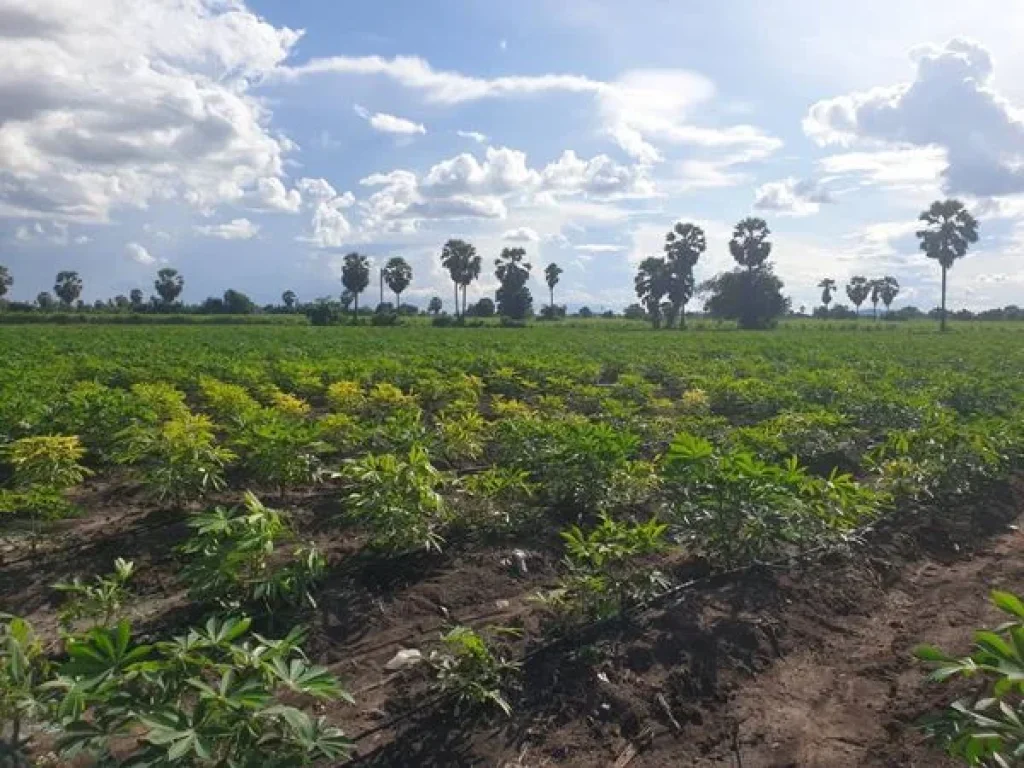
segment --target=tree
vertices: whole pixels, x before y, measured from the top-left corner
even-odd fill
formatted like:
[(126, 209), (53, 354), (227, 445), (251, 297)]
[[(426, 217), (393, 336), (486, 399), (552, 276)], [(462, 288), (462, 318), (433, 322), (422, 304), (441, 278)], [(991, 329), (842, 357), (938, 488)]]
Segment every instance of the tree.
[(740, 328), (749, 329), (764, 329), (772, 326), (777, 318), (787, 313), (790, 308), (790, 300), (782, 295), (783, 283), (774, 273), (770, 265), (763, 264), (753, 269), (735, 270), (719, 274), (701, 286), (700, 292), (710, 294), (704, 309), (714, 317), (737, 320)]
[(462, 240), (456, 239), (450, 239), (443, 246), (441, 257), (442, 266), (448, 270), (455, 288), (455, 315), (460, 317), (459, 304), (459, 293), (460, 287), (462, 292), (462, 308), (461, 315), (465, 316), (466, 302), (466, 288), (479, 276), (482, 264), (481, 259), (473, 245)]
[(881, 283), (879, 290), (880, 297), (886, 308), (886, 315), (888, 316), (890, 312), (890, 308), (892, 303), (900, 291), (900, 286), (895, 277), (887, 276), (878, 281)]
[(13, 279), (7, 267), (3, 265), (0, 265), (0, 299), (2, 299), (7, 293), (10, 288), (13, 284)]
[(236, 314), (238, 315), (251, 314), (255, 311), (256, 305), (246, 294), (232, 289), (227, 289), (223, 295), (223, 311), (227, 314)]
[(501, 285), (496, 293), (498, 311), (501, 315), (514, 319), (522, 319), (532, 312), (532, 296), (527, 285), (532, 265), (525, 261), (526, 251), (522, 248), (504, 248), (499, 258), (495, 260), (496, 270), (495, 274)]
[(827, 316), (829, 306), (833, 299), (833, 293), (836, 289), (836, 281), (831, 278), (824, 278), (817, 286), (822, 289), (821, 299)]
[(53, 296), (49, 292), (43, 291), (38, 294), (36, 298), (36, 302), (40, 309), (46, 311), (52, 309), (55, 303)]
[(634, 281), (635, 291), (655, 329), (660, 328), (662, 319), (661, 304), (663, 299), (669, 292), (671, 285), (671, 276), (667, 263), (663, 259), (656, 257), (650, 257), (643, 260), (639, 266)]
[(289, 289), (289, 290), (284, 291), (281, 298), (284, 305), (288, 311), (292, 311), (296, 303), (297, 297), (294, 291)]
[(358, 318), (358, 304), (359, 294), (366, 289), (369, 283), (370, 268), (368, 258), (356, 252), (351, 252), (344, 257), (342, 272), (342, 282), (346, 290), (351, 293), (354, 300), (354, 317)]
[(877, 321), (877, 305), (881, 298), (882, 281), (879, 279), (873, 279), (869, 281), (870, 291), (870, 300), (873, 306), (873, 319)]
[(468, 308), (468, 315), (482, 318), (486, 317), (494, 317), (496, 310), (494, 301), (487, 297), (483, 297), (475, 304)]
[(702, 228), (691, 223), (677, 222), (667, 234), (664, 249), (666, 256), (670, 282), (668, 296), (671, 308), (670, 326), (675, 317), (680, 317), (680, 329), (685, 328), (685, 317), (686, 305), (693, 295), (695, 286), (693, 270), (697, 262), (706, 249), (706, 237)]
[(54, 292), (65, 307), (70, 307), (81, 295), (83, 287), (83, 283), (77, 272), (73, 271), (62, 271), (57, 274), (54, 288)]
[(113, 303), (115, 308), (119, 310), (127, 310), (130, 306), (130, 301), (128, 297), (120, 294), (114, 297)]
[(765, 221), (759, 218), (750, 217), (742, 220), (736, 224), (729, 245), (730, 252), (736, 262), (751, 271), (764, 263), (771, 253), (772, 245), (767, 239), (770, 231)]
[(184, 284), (183, 278), (176, 269), (170, 268), (163, 268), (158, 271), (156, 280), (154, 283), (154, 288), (161, 299), (164, 306), (167, 307), (171, 306), (182, 292)]
[(411, 283), (413, 273), (410, 265), (401, 257), (392, 257), (386, 264), (383, 270), (383, 277), (388, 286), (396, 295), (395, 307), (401, 306), (401, 295), (408, 287)]
[(846, 293), (849, 298), (856, 308), (856, 314), (858, 318), (860, 314), (860, 308), (863, 303), (868, 297), (872, 289), (871, 284), (864, 276), (854, 276), (850, 280), (846, 287)]
[(978, 241), (978, 222), (958, 199), (933, 202), (929, 209), (920, 214), (919, 220), (925, 223), (925, 228), (915, 232), (920, 241), (919, 246), (926, 256), (939, 262), (942, 276), (941, 289), (941, 311), (940, 330), (946, 331), (946, 297), (947, 273), (955, 261), (965, 256), (970, 245)]
[(546, 282), (549, 288), (550, 300), (549, 306), (554, 307), (554, 301), (553, 294), (554, 288), (559, 282), (560, 275), (563, 273), (563, 269), (553, 262), (546, 267), (544, 272)]
[(586, 319), (592, 318), (594, 314), (592, 310), (587, 306), (582, 306), (578, 312), (578, 317)]
[(634, 303), (625, 307), (623, 315), (626, 319), (635, 320), (643, 320), (646, 316), (646, 312), (644, 308), (641, 304)]
[(440, 297), (435, 296), (430, 299), (428, 304), (427, 311), (431, 314), (436, 316), (439, 315), (443, 308), (443, 304)]
[(142, 290), (138, 289), (132, 289), (129, 294), (129, 299), (133, 310), (139, 310), (143, 307), (144, 301), (144, 295)]

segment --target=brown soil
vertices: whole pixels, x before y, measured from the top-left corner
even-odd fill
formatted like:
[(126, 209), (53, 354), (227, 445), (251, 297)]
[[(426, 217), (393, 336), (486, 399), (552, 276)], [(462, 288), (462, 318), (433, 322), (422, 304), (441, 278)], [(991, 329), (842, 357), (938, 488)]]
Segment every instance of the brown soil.
[[(305, 528), (330, 554), (332, 569), (315, 614), (304, 615), (313, 655), (336, 671), (356, 698), (356, 706), (332, 706), (326, 713), (358, 739), (355, 764), (379, 766), (570, 766), (723, 766), (749, 768), (954, 765), (924, 740), (914, 722), (952, 697), (949, 688), (929, 686), (909, 654), (922, 641), (965, 652), (973, 629), (999, 620), (985, 598), (993, 587), (1024, 592), (1024, 536), (1012, 524), (1024, 499), (1024, 486), (993, 494), (965, 525), (918, 513), (887, 525), (838, 555), (703, 583), (655, 609), (550, 647), (544, 646), (531, 596), (554, 583), (558, 572), (558, 545), (541, 539), (528, 546), (528, 573), (519, 572), (511, 544), (452, 543), (445, 555), (414, 555), (402, 561), (377, 561), (363, 553), (356, 535), (333, 523), (317, 507), (326, 492), (288, 499)], [(197, 618), (177, 577), (177, 563), (168, 550), (187, 533), (178, 512), (147, 509), (126, 489), (95, 486), (86, 490), (82, 506), (103, 512), (60, 524), (33, 557), (23, 540), (0, 545), (0, 610), (28, 616), (44, 633), (54, 631), (56, 607), (50, 585), (59, 578), (107, 571), (116, 555), (137, 560), (139, 598), (129, 607), (133, 623), (142, 634)], [(509, 652), (528, 656), (512, 719), (472, 718), (432, 699), (422, 672), (388, 673), (383, 667), (399, 648), (432, 649), (444, 627), (453, 624), (523, 626), (526, 635)], [(693, 564), (678, 563), (676, 575), (693, 574)]]

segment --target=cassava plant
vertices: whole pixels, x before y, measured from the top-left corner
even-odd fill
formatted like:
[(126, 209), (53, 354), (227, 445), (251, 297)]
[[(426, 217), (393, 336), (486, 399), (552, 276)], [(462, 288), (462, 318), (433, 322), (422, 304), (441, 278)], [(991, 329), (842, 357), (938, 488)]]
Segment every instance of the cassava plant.
[(114, 562), (114, 572), (105, 576), (96, 576), (92, 583), (84, 582), (77, 576), (70, 582), (57, 582), (53, 588), (65, 595), (65, 601), (59, 612), (59, 621), (65, 632), (71, 632), (76, 623), (85, 620), (90, 622), (91, 626), (107, 627), (112, 626), (129, 594), (127, 586), (134, 572), (134, 563), (118, 557)]
[(515, 687), (521, 664), (507, 659), (494, 641), (499, 636), (519, 635), (519, 630), (502, 627), (489, 627), (481, 633), (467, 626), (457, 626), (442, 635), (442, 647), (429, 655), (428, 661), (434, 671), (435, 685), (439, 692), (454, 695), (457, 709), (497, 708), (507, 716), (513, 714), (507, 692)]

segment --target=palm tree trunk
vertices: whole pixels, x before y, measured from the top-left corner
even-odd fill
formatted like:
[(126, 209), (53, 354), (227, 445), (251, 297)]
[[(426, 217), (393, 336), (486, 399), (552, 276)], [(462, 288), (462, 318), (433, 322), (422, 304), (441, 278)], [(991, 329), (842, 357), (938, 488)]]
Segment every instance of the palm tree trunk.
[(358, 323), (358, 298), (359, 294), (354, 292), (354, 307), (353, 324)]
[(455, 298), (454, 305), (454, 313), (457, 320), (459, 317), (459, 286), (457, 281), (453, 281)]
[(944, 264), (942, 270), (941, 297), (940, 332), (946, 331), (946, 298), (947, 270)]
[(550, 302), (549, 306), (551, 307), (551, 311), (552, 317), (554, 314), (554, 307), (553, 290), (553, 286), (549, 286), (550, 296)]
[(679, 326), (680, 330), (685, 330), (686, 326), (685, 316), (686, 308), (686, 303), (683, 303), (680, 310), (679, 317)]

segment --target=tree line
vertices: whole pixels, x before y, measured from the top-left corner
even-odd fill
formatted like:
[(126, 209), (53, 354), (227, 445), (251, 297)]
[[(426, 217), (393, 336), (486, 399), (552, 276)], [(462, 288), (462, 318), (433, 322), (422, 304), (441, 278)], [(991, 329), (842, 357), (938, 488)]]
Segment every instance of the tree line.
[[(654, 328), (685, 328), (687, 305), (697, 294), (705, 297), (704, 312), (713, 317), (736, 320), (740, 328), (765, 328), (790, 311), (790, 300), (781, 293), (784, 287), (769, 260), (772, 253), (771, 231), (763, 218), (747, 217), (736, 223), (727, 247), (737, 267), (697, 284), (693, 272), (708, 246), (704, 230), (693, 223), (677, 222), (666, 235), (662, 255), (645, 258), (638, 266), (633, 285), (640, 303), (625, 308), (625, 317), (647, 319)], [(467, 288), (480, 277), (484, 262), (473, 244), (461, 239), (449, 239), (441, 248), (440, 261), (452, 282), (454, 317), (457, 322), (471, 316), (499, 315), (517, 321), (533, 315), (533, 297), (528, 285), (532, 267), (523, 248), (504, 248), (493, 264), (499, 286), (492, 301), (488, 296), (468, 307)], [(978, 239), (978, 222), (958, 199), (936, 201), (917, 218), (924, 224), (916, 233), (921, 251), (941, 268), (941, 304), (938, 313), (942, 330), (946, 328), (947, 273)], [(184, 288), (184, 278), (175, 268), (160, 268), (154, 282), (154, 294), (147, 299), (141, 289), (92, 304), (92, 309), (126, 311), (189, 311), (206, 314), (251, 314), (258, 307), (245, 293), (231, 289), (188, 308), (177, 302)], [(861, 306), (870, 299), (876, 319), (880, 302), (888, 313), (901, 288), (896, 277), (868, 278), (859, 274), (849, 279), (844, 291), (857, 311), (831, 306), (838, 287), (835, 279), (827, 277), (820, 281), (822, 306), (814, 312), (819, 317), (859, 316)], [(402, 296), (412, 285), (413, 269), (403, 257), (392, 257), (379, 269), (380, 297), (376, 313), (393, 316), (419, 313), (419, 307), (402, 303)], [(342, 291), (339, 309), (358, 318), (360, 297), (371, 285), (370, 257), (354, 251), (344, 256), (341, 273)], [(86, 308), (80, 300), (84, 283), (77, 271), (63, 270), (57, 273), (52, 292), (45, 291), (36, 296), (35, 305), (41, 310)], [(305, 311), (329, 319), (334, 305), (329, 298), (302, 305), (293, 290), (284, 291), (281, 305), (264, 307), (264, 311)], [(555, 319), (565, 314), (565, 308), (556, 305), (554, 291), (564, 270), (552, 262), (543, 270), (550, 302), (540, 310), (542, 318)], [(0, 264), (0, 301), (15, 282), (9, 270)], [(437, 316), (444, 310), (440, 296), (433, 296), (428, 303), (427, 313)], [(988, 314), (1016, 318), (1018, 307), (1012, 306)], [(394, 304), (383, 302), (384, 285), (396, 296)]]

